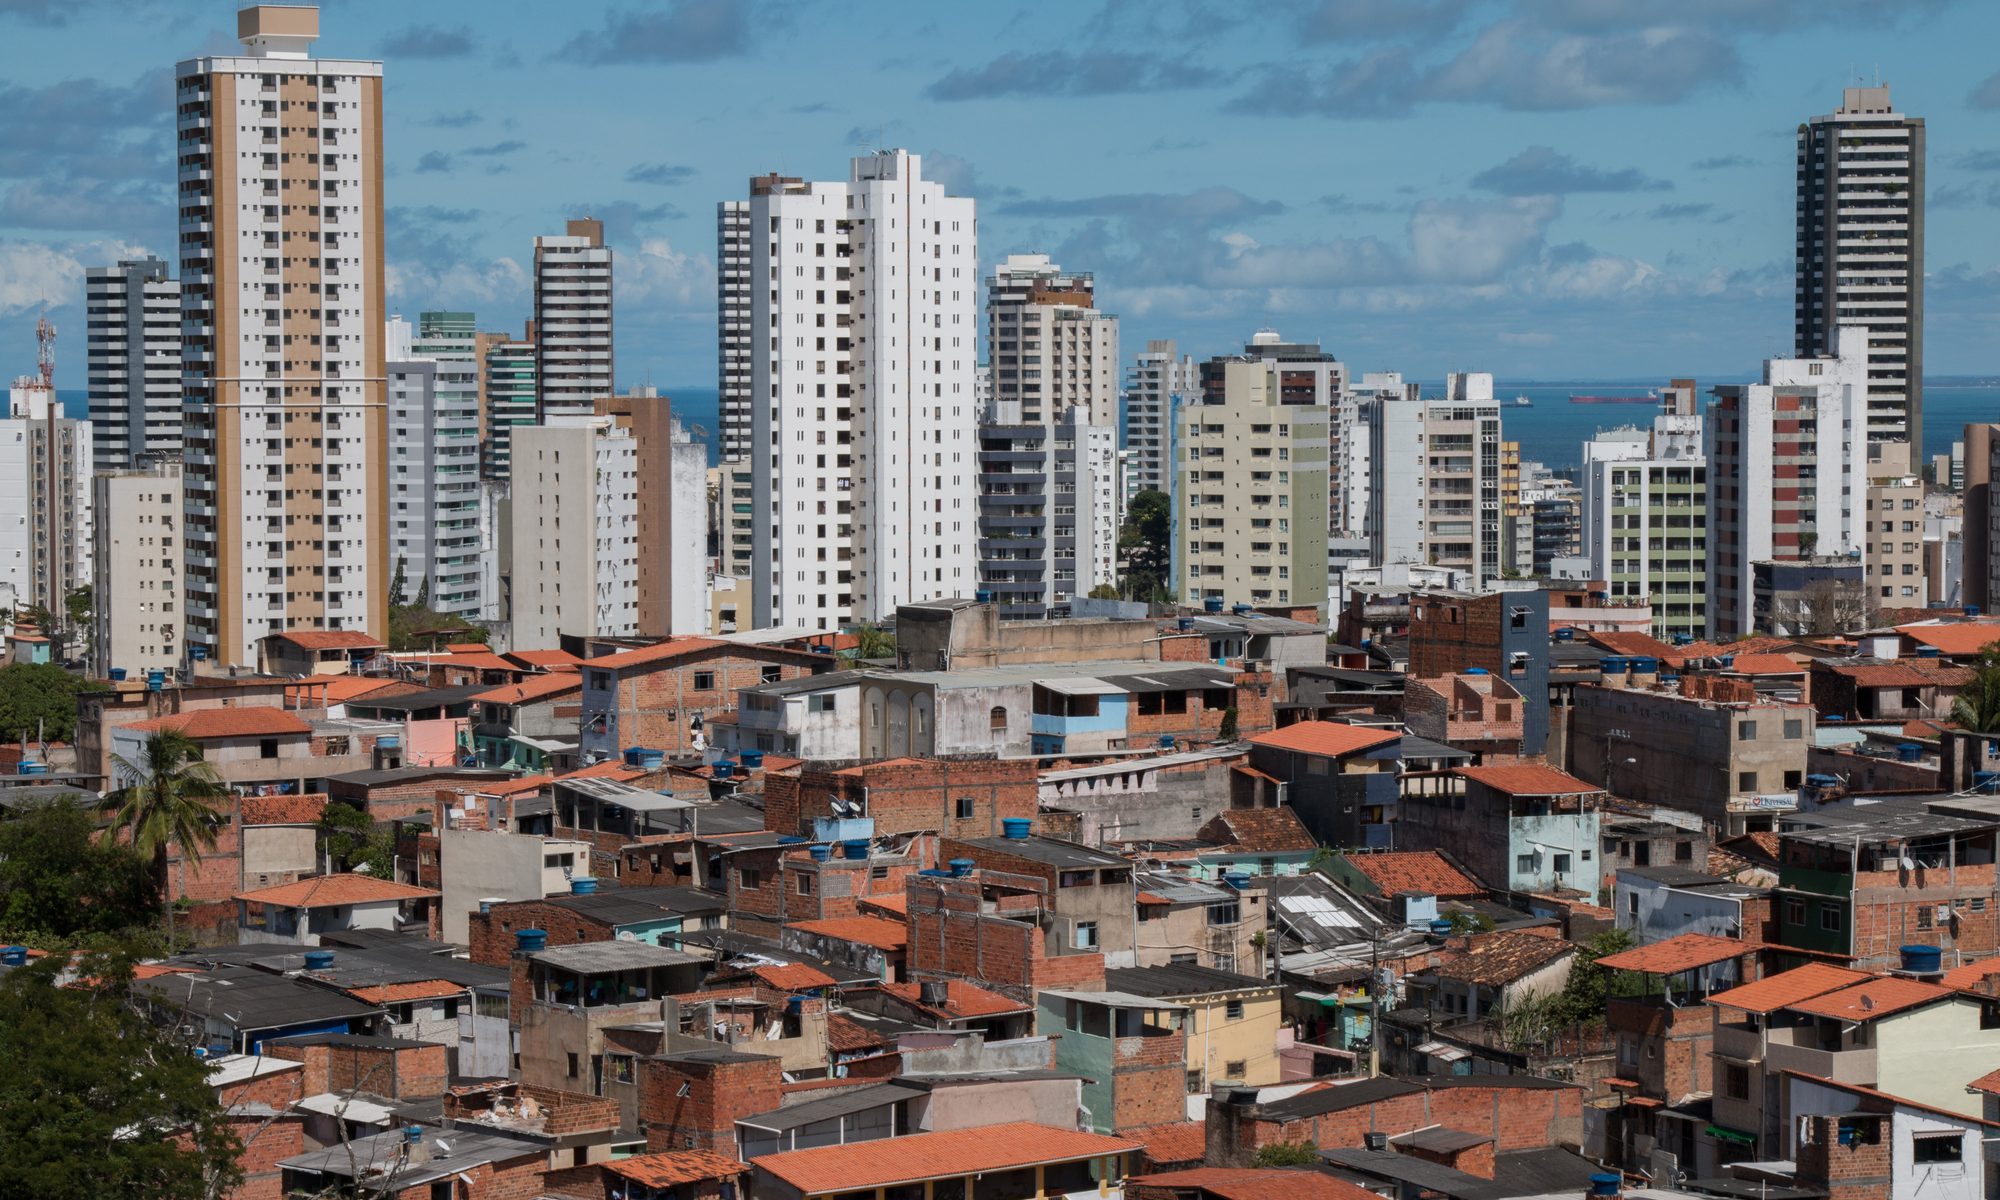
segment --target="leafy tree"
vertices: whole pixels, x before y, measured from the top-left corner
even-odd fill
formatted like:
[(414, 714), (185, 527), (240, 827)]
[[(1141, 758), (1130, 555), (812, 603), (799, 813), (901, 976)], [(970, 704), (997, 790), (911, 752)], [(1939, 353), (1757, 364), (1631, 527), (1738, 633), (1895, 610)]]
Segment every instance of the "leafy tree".
[(66, 986), (58, 980), (70, 961), (59, 955), (0, 975), (0, 1089), (0, 1173), (8, 1193), (48, 1200), (90, 1200), (110, 1196), (143, 1196), (156, 1200), (193, 1200), (222, 1193), (241, 1180), (235, 1158), (240, 1148), (207, 1081), (207, 1067), (144, 1017), (129, 998), (130, 956), (96, 955), (79, 965), (83, 984)]
[(1988, 647), (1976, 668), (1973, 680), (1961, 689), (1952, 703), (1951, 719), (1967, 731), (1983, 734), (2000, 733), (2000, 652)]
[(1252, 1166), (1258, 1168), (1271, 1168), (1317, 1166), (1321, 1162), (1316, 1144), (1308, 1142), (1292, 1143), (1274, 1143), (1259, 1148), (1253, 1158)]
[(393, 829), (386, 825), (378, 826), (365, 811), (335, 800), (326, 805), (318, 828), (323, 847), (340, 870), (360, 869), (379, 878), (393, 877), (395, 845)]
[(168, 846), (178, 844), (185, 859), (198, 864), (201, 854), (215, 845), (229, 792), (212, 765), (202, 760), (199, 744), (178, 730), (163, 730), (148, 737), (139, 763), (113, 756), (119, 769), (137, 780), (106, 798), (114, 826), (130, 833), (134, 849), (142, 856), (151, 856), (155, 881), (165, 906), (170, 936), (173, 899), (168, 877)]
[(1088, 598), (1103, 600), (1115, 600), (1120, 598), (1118, 590), (1113, 584), (1098, 584), (1089, 591)]
[(489, 631), (466, 620), (458, 615), (441, 613), (418, 604), (403, 605), (391, 604), (389, 611), (389, 628), (387, 640), (391, 651), (404, 652), (428, 650), (438, 641), (487, 643), (490, 638)]
[(414, 604), (417, 609), (429, 609), (429, 602), (430, 582), (427, 573), (420, 582)]
[(1598, 959), (1631, 948), (1635, 943), (1631, 932), (1612, 928), (1598, 933), (1577, 949), (1565, 987), (1560, 991), (1515, 1005), (1504, 1016), (1509, 1044), (1519, 1047), (1545, 1043), (1558, 1033), (1603, 1021), (1608, 997), (1639, 994), (1645, 978), (1629, 972), (1607, 971), (1596, 964)]
[(848, 653), (849, 658), (855, 660), (880, 659), (893, 659), (896, 653), (896, 643), (894, 633), (872, 623), (860, 625), (852, 631), (856, 639), (856, 644)]
[(1170, 498), (1162, 491), (1148, 489), (1135, 494), (1128, 506), (1126, 519), (1119, 536), (1119, 554), (1126, 567), (1124, 594), (1136, 599), (1154, 600), (1169, 591), (1172, 547), (1172, 512)]
[(103, 690), (102, 686), (73, 674), (54, 664), (15, 663), (0, 667), (0, 740), (17, 742), (22, 738), (44, 737), (51, 741), (68, 740), (73, 736), (76, 714), (76, 697), (79, 693)]
[(72, 945), (93, 935), (116, 934), (148, 924), (160, 903), (152, 866), (130, 847), (98, 836), (92, 813), (73, 802), (58, 801), (34, 807), (16, 818), (0, 821), (0, 939), (56, 947)]
[(1238, 708), (1232, 705), (1224, 710), (1218, 733), (1218, 741), (1233, 741), (1238, 735)]
[(84, 584), (71, 589), (65, 597), (66, 618), (73, 628), (87, 627), (91, 622), (94, 610), (94, 595), (92, 585)]
[(398, 556), (395, 563), (387, 600), (391, 606), (403, 606), (406, 602), (406, 581), (405, 560), (402, 556)]

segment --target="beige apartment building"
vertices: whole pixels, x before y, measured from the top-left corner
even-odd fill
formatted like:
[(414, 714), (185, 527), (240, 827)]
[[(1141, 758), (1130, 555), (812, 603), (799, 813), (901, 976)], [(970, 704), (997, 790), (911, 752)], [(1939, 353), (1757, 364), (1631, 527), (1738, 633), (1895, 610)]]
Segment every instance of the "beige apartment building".
[(1873, 608), (1926, 606), (1929, 594), (1925, 580), (1924, 528), (1926, 515), (1923, 478), (1912, 470), (1911, 448), (1908, 442), (1872, 442), (1868, 447), (1868, 481), (1864, 527), (1864, 557), (1867, 599)]
[(185, 401), (186, 638), (190, 656), (227, 664), (253, 664), (257, 639), (285, 629), (386, 630), (388, 570), (383, 248), (381, 63), (309, 57), (319, 31), (317, 8), (263, 5), (239, 12), (240, 55), (203, 56), (178, 63), (175, 94)]
[(150, 468), (101, 472), (94, 477), (94, 568), (90, 662), (99, 678), (119, 668), (138, 679), (148, 670), (172, 671), (181, 663), (182, 550), (180, 536), (183, 506), (182, 465), (169, 461)]
[(1245, 355), (1216, 359), (1204, 365), (1202, 401), (1184, 405), (1177, 413), (1175, 433), (1177, 588), (1184, 603), (1211, 598), (1260, 605), (1325, 605), (1327, 593), (1329, 389), (1299, 385), (1310, 372), (1280, 359)]

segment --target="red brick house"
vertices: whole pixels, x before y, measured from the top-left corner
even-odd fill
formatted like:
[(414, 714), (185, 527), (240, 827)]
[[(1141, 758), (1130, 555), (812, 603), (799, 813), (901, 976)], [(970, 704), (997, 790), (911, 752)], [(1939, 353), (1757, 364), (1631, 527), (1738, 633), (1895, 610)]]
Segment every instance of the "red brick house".
[(579, 747), (584, 756), (601, 762), (637, 745), (673, 756), (697, 753), (706, 744), (705, 725), (714, 717), (734, 712), (739, 689), (823, 672), (835, 664), (831, 656), (773, 646), (739, 644), (711, 638), (687, 637), (587, 660), (580, 664), (584, 683)]

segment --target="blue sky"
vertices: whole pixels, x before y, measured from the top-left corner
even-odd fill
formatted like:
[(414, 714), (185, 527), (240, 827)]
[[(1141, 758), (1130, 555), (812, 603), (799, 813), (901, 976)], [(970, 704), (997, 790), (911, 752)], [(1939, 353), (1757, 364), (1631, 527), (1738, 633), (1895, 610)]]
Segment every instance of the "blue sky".
[[(473, 308), (492, 329), (520, 325), (532, 237), (584, 212), (604, 217), (619, 255), (619, 382), (713, 387), (713, 205), (762, 171), (839, 178), (853, 152), (903, 145), (981, 206), (982, 260), (1039, 249), (1097, 275), (1103, 306), (1122, 314), (1126, 348), (1169, 335), (1200, 356), (1232, 348), (1261, 324), (1325, 343), (1357, 371), (1398, 369), (1427, 379), (1458, 368), (1545, 379), (1741, 374), (1790, 347), (1793, 128), (1836, 104), (1843, 84), (1879, 75), (1930, 128), (1927, 362), (1932, 373), (2000, 371), (2000, 4), (1985, 0), (1334, 0), (961, 5), (680, 0), (674, 4), (336, 0), (324, 6), (319, 54), (386, 59), (390, 306)], [(170, 78), (175, 59), (231, 48), (235, 5), (204, 0), (0, 0), (0, 115), (0, 371), (32, 365), (31, 313), (46, 296), (65, 330), (62, 384), (81, 386), (80, 269), (142, 248), (172, 257)]]

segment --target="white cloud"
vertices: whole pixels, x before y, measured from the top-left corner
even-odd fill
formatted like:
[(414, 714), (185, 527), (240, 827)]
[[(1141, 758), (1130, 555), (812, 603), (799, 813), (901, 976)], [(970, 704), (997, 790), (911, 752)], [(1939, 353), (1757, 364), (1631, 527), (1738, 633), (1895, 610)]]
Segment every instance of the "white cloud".
[(529, 274), (518, 261), (503, 257), (482, 262), (451, 261), (440, 264), (416, 260), (386, 263), (385, 269), (386, 285), (392, 304), (415, 305), (436, 303), (460, 306), (520, 304), (526, 300), (530, 286)]
[(1548, 224), (1561, 212), (1561, 199), (1551, 196), (1518, 197), (1499, 203), (1464, 201), (1435, 201), (1422, 204), (1409, 220), (1408, 229), (1416, 277), (1425, 281), (1478, 283), (1496, 279), (1508, 269), (1532, 257), (1541, 247)]
[(0, 240), (0, 316), (12, 316), (38, 309), (45, 303), (56, 308), (80, 301), (86, 267), (109, 264), (146, 253), (141, 247), (121, 241), (96, 241), (59, 246), (30, 241)]
[(620, 251), (614, 269), (615, 300), (619, 305), (642, 304), (674, 309), (694, 308), (712, 314), (715, 296), (715, 274), (712, 260), (703, 255), (676, 250), (667, 238), (644, 239), (636, 251)]

